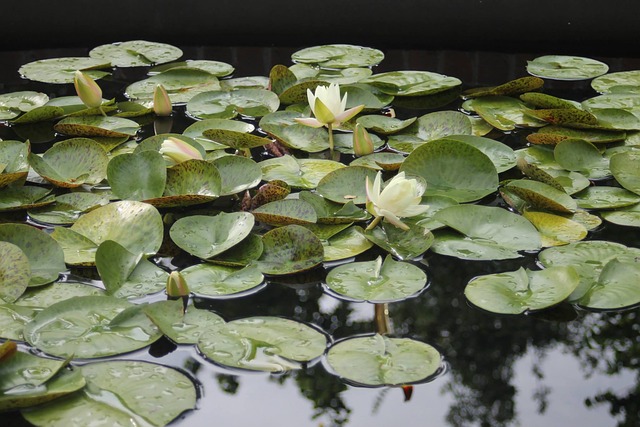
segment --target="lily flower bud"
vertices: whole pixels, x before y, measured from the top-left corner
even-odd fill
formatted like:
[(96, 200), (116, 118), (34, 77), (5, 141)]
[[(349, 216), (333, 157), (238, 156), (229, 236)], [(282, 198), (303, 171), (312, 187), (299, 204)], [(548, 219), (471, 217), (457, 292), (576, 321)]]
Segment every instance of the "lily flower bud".
[(78, 70), (74, 74), (74, 86), (77, 94), (85, 105), (89, 108), (96, 108), (102, 106), (102, 91), (97, 83), (92, 78)]
[(172, 115), (172, 105), (170, 99), (166, 90), (160, 83), (154, 88), (153, 103), (153, 108), (155, 115), (163, 117)]
[(359, 157), (373, 153), (374, 149), (374, 145), (370, 135), (367, 131), (364, 126), (357, 122), (353, 135), (353, 144), (354, 154)]
[(179, 139), (172, 137), (167, 137), (161, 145), (159, 152), (162, 154), (165, 159), (171, 163), (176, 164), (192, 159), (203, 160), (203, 158), (200, 151), (193, 146)]
[(189, 295), (189, 289), (185, 279), (178, 270), (171, 272), (167, 281), (166, 288), (166, 292), (168, 296), (172, 298), (176, 298), (185, 297)]

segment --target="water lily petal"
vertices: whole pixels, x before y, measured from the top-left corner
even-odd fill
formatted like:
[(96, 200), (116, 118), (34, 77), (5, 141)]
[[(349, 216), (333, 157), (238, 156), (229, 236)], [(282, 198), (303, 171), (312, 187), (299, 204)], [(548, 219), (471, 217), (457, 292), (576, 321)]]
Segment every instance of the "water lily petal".
[(317, 119), (321, 122), (325, 124), (332, 124), (336, 119), (332, 111), (324, 104), (322, 100), (318, 97), (315, 101), (314, 108), (314, 113)]
[(393, 225), (404, 230), (409, 230), (410, 228), (405, 224), (393, 213), (389, 211), (387, 211), (383, 209), (381, 212), (382, 216), (384, 216), (385, 220), (386, 220)]
[(323, 123), (319, 121), (315, 118), (295, 118), (296, 122), (309, 127), (318, 128), (324, 126), (324, 123)]
[(349, 120), (362, 111), (364, 107), (364, 105), (360, 105), (355, 107), (354, 107), (343, 112), (335, 116), (335, 120), (337, 123), (341, 123)]

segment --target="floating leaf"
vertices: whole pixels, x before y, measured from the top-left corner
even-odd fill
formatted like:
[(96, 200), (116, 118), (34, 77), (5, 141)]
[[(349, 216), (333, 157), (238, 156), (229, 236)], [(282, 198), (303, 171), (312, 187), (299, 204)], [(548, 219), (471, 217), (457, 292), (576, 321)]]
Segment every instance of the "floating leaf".
[(531, 222), (536, 228), (540, 232), (542, 245), (543, 247), (556, 246), (578, 241), (583, 240), (587, 235), (587, 231), (586, 227), (578, 222), (572, 220), (561, 216), (545, 212), (525, 211), (522, 215)]
[(620, 185), (628, 190), (640, 195), (640, 172), (638, 167), (640, 156), (637, 152), (631, 151), (625, 151), (613, 155), (610, 160), (610, 168), (613, 175)]
[(560, 109), (546, 109), (526, 110), (526, 114), (527, 114), (536, 118), (555, 125), (575, 126), (582, 125), (594, 125), (598, 123), (598, 118), (589, 112), (578, 109), (572, 109), (562, 108)]
[(199, 119), (222, 118), (230, 119), (239, 114), (252, 117), (261, 117), (278, 109), (280, 102), (277, 95), (273, 92), (262, 89), (240, 89), (231, 91), (211, 91), (202, 93), (191, 98), (187, 105), (187, 110), (188, 114)]
[(136, 122), (123, 118), (116, 117), (90, 116), (75, 116), (68, 117), (60, 121), (54, 126), (54, 130), (61, 133), (72, 136), (90, 137), (94, 136), (105, 137), (123, 137), (134, 136), (140, 127)]
[(379, 50), (366, 47), (344, 44), (333, 44), (329, 45), (325, 45), (310, 47), (294, 52), (291, 56), (292, 61), (298, 63), (313, 64), (323, 68), (332, 69), (340, 69), (352, 67), (369, 67), (374, 66), (381, 62), (384, 58), (384, 54)]
[(582, 191), (574, 195), (578, 206), (583, 209), (614, 209), (634, 205), (640, 202), (640, 195), (618, 187), (601, 186), (589, 187)]
[(180, 163), (168, 169), (166, 173), (167, 178), (166, 183), (162, 197), (144, 200), (146, 202), (158, 207), (162, 207), (185, 206), (213, 201), (220, 195), (221, 187), (221, 179), (220, 174), (216, 167), (211, 163), (204, 160), (192, 159)]
[(250, 317), (212, 326), (210, 330), (201, 336), (197, 347), (206, 357), (219, 364), (235, 368), (272, 372), (281, 372), (301, 368), (303, 364), (322, 355), (327, 345), (327, 339), (325, 335), (313, 328), (297, 321), (275, 317)]
[(636, 227), (640, 227), (640, 204), (636, 204), (626, 208), (618, 209), (611, 211), (601, 212), (602, 218), (611, 223), (625, 226)]
[(175, 68), (131, 84), (125, 90), (125, 94), (129, 99), (141, 102), (152, 102), (155, 89), (158, 85), (162, 85), (168, 93), (172, 104), (183, 104), (188, 102), (194, 97), (205, 92), (220, 90), (220, 83), (217, 77), (205, 71), (199, 69), (181, 68)]
[(498, 173), (500, 173), (510, 169), (516, 165), (516, 157), (514, 151), (506, 145), (498, 141), (488, 138), (471, 135), (451, 135), (442, 139), (453, 140), (469, 144), (483, 152), (493, 163)]
[(465, 295), (471, 303), (487, 311), (503, 314), (518, 314), (545, 309), (561, 302), (567, 298), (578, 285), (579, 279), (578, 274), (570, 267), (550, 267), (540, 271), (533, 271), (522, 268), (516, 271), (485, 275), (474, 278), (467, 285), (465, 289)]
[(606, 143), (624, 140), (626, 136), (626, 133), (622, 131), (590, 129), (574, 129), (558, 126), (550, 125), (539, 129), (535, 135), (542, 136), (549, 136), (557, 139), (552, 144), (556, 144), (562, 140), (571, 138), (584, 140), (596, 144)]
[(4, 241), (0, 241), (0, 301), (12, 303), (22, 295), (27, 288), (31, 277), (31, 271), (29, 259), (19, 247), (11, 243)]
[(203, 131), (203, 136), (217, 142), (238, 150), (254, 148), (267, 145), (273, 142), (272, 140), (262, 137), (243, 132), (239, 132), (231, 130), (221, 129), (210, 129)]
[(109, 62), (114, 66), (119, 67), (131, 67), (146, 66), (156, 64), (160, 64), (172, 61), (182, 56), (182, 51), (177, 47), (167, 44), (137, 40), (101, 45), (94, 48), (89, 52), (89, 57)]
[(30, 322), (34, 318), (37, 313), (33, 308), (23, 307), (13, 304), (0, 304), (0, 338), (18, 341), (24, 341), (23, 331), (26, 324)]
[(337, 375), (353, 384), (370, 387), (403, 385), (423, 381), (435, 376), (442, 368), (442, 355), (431, 345), (407, 338), (391, 338), (377, 334), (373, 335), (348, 338), (332, 345), (327, 354), (327, 363)]
[(606, 74), (609, 68), (605, 63), (589, 58), (572, 56), (554, 55), (547, 55), (538, 57), (531, 61), (527, 61), (527, 72), (531, 75), (554, 80), (566, 80), (570, 81), (581, 80), (586, 80)]
[(195, 139), (206, 150), (217, 150), (227, 148), (227, 145), (222, 144), (212, 140), (204, 136), (204, 131), (211, 129), (222, 129), (231, 130), (239, 132), (251, 133), (255, 130), (255, 126), (249, 123), (236, 120), (222, 119), (213, 118), (213, 119), (202, 120), (194, 123), (189, 126), (183, 131), (183, 135)]
[(263, 282), (264, 278), (262, 274), (254, 267), (239, 268), (205, 263), (196, 265), (189, 267), (181, 272), (191, 292), (200, 297), (212, 298), (228, 296), (236, 296), (243, 295), (249, 290), (256, 288)]
[(557, 163), (567, 170), (580, 172), (589, 178), (594, 179), (608, 177), (611, 173), (609, 169), (609, 160), (603, 157), (594, 145), (586, 141), (575, 139), (568, 139), (558, 143), (554, 149), (554, 157)]
[(77, 296), (94, 296), (105, 295), (105, 291), (101, 288), (89, 284), (67, 281), (58, 281), (44, 286), (29, 288), (14, 304), (20, 306), (34, 308), (46, 308), (58, 302)]
[(55, 199), (55, 203), (41, 208), (30, 210), (28, 212), (29, 217), (38, 222), (46, 224), (59, 225), (71, 225), (83, 214), (98, 207), (109, 203), (109, 197), (103, 194), (80, 192), (73, 192), (59, 195)]
[(144, 307), (144, 311), (161, 330), (169, 338), (176, 343), (181, 344), (197, 344), (200, 336), (207, 331), (213, 325), (225, 322), (222, 318), (213, 312), (190, 306), (185, 314), (182, 300), (175, 300), (173, 301), (158, 301), (150, 304)]
[(509, 131), (513, 130), (517, 127), (540, 127), (545, 126), (546, 122), (532, 117), (525, 113), (529, 110), (522, 101), (511, 97), (503, 96), (486, 96), (488, 97), (475, 98), (467, 101), (462, 105), (463, 109), (477, 113), (483, 119), (499, 130), (504, 131)]
[(253, 215), (257, 220), (273, 226), (279, 226), (293, 224), (298, 224), (300, 225), (317, 222), (317, 216), (313, 206), (303, 200), (291, 199), (285, 199), (270, 202), (260, 206), (252, 211)]
[(263, 180), (269, 181), (280, 180), (284, 181), (292, 187), (310, 190), (315, 189), (320, 181), (328, 174), (334, 171), (345, 167), (342, 163), (330, 160), (316, 159), (298, 159), (289, 155), (270, 159), (258, 163), (262, 170)]
[(591, 83), (591, 87), (598, 92), (603, 93), (609, 93), (614, 91), (618, 87), (627, 87), (640, 86), (640, 70), (632, 70), (628, 71), (624, 71), (606, 74), (595, 78)]
[(365, 166), (376, 170), (393, 171), (397, 171), (403, 162), (404, 162), (405, 156), (396, 153), (382, 152), (374, 153), (356, 159), (350, 163), (350, 166)]
[(287, 111), (278, 111), (264, 116), (260, 121), (259, 125), (262, 130), (282, 144), (289, 148), (297, 149), (313, 153), (326, 150), (329, 146), (328, 131), (324, 128), (314, 128), (296, 123), (295, 118), (304, 117), (299, 113)]
[(52, 58), (31, 62), (20, 67), (18, 73), (27, 79), (46, 83), (63, 84), (73, 83), (75, 70), (80, 70), (86, 75), (95, 80), (103, 77), (109, 74), (108, 72), (99, 70), (112, 67), (110, 62), (101, 59), (97, 59), (86, 57), (65, 57), (61, 58)]
[(376, 74), (361, 80), (360, 83), (366, 83), (374, 86), (385, 93), (396, 96), (421, 96), (434, 94), (448, 90), (461, 85), (461, 81), (457, 78), (426, 71), (394, 71), (384, 73)]
[(261, 168), (256, 162), (251, 159), (239, 156), (225, 156), (212, 161), (213, 164), (219, 172), (221, 181), (221, 185), (220, 196), (235, 194), (257, 186), (260, 182), (262, 178)]
[(232, 65), (224, 62), (208, 60), (185, 60), (187, 61), (167, 63), (155, 66), (148, 70), (148, 75), (155, 75), (171, 69), (180, 68), (192, 68), (206, 71), (217, 77), (224, 77), (233, 73), (235, 69)]
[(485, 88), (476, 88), (465, 91), (462, 94), (463, 98), (475, 98), (493, 96), (502, 96), (515, 95), (540, 89), (544, 85), (544, 81), (538, 77), (523, 77), (508, 82), (498, 86)]
[(638, 286), (640, 278), (640, 262), (636, 259), (631, 262), (614, 259), (605, 264), (596, 282), (589, 289), (577, 302), (579, 306), (592, 309), (613, 310), (617, 310), (636, 305), (640, 303), (640, 286)]
[(434, 241), (434, 237), (430, 230), (423, 226), (418, 224), (414, 224), (411, 220), (403, 220), (411, 228), (406, 231), (384, 221), (381, 226), (376, 227), (371, 230), (364, 232), (365, 237), (394, 256), (402, 260), (416, 258), (430, 248)]
[(414, 117), (406, 120), (402, 120), (382, 115), (365, 115), (357, 118), (356, 122), (361, 124), (366, 128), (374, 132), (384, 134), (384, 135), (396, 133), (406, 128), (415, 122), (417, 118)]
[(370, 249), (374, 245), (364, 235), (363, 228), (356, 226), (352, 226), (341, 231), (331, 236), (323, 242), (324, 252), (324, 261), (332, 261), (344, 259), (356, 256)]
[(271, 230), (264, 234), (263, 239), (264, 249), (262, 255), (257, 263), (259, 270), (265, 274), (276, 275), (283, 275), (296, 273), (311, 269), (322, 263), (324, 256), (324, 252), (322, 243), (312, 232), (301, 226), (297, 225), (288, 225)]
[(45, 206), (55, 202), (55, 197), (49, 194), (52, 190), (41, 187), (31, 186), (23, 186), (19, 187), (13, 186), (8, 186), (4, 188), (0, 188), (0, 212), (7, 211), (13, 211), (30, 209)]
[(317, 189), (318, 194), (333, 202), (339, 203), (343, 203), (351, 202), (355, 204), (364, 204), (366, 201), (366, 190), (365, 186), (366, 178), (373, 182), (376, 175), (376, 171), (362, 166), (349, 166), (349, 167), (337, 169), (323, 177), (318, 184)]
[(511, 181), (504, 185), (501, 191), (515, 195), (527, 202), (528, 205), (538, 209), (549, 210), (565, 213), (574, 213), (577, 207), (575, 200), (562, 190), (559, 190), (547, 184), (538, 181), (521, 179)]
[(116, 156), (109, 161), (107, 171), (107, 177), (112, 190), (115, 195), (122, 199), (135, 200), (139, 201), (141, 200), (157, 198), (162, 196), (165, 189), (167, 173), (167, 169), (163, 157), (159, 152), (151, 150), (147, 150), (136, 153), (127, 153)]

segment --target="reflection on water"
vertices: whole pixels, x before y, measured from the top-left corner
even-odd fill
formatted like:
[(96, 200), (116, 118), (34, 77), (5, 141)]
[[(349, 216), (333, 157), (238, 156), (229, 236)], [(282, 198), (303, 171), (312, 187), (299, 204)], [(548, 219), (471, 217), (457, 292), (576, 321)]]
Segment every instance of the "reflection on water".
[[(445, 374), (428, 383), (415, 385), (411, 399), (405, 402), (403, 389), (358, 388), (346, 385), (319, 362), (305, 369), (280, 375), (233, 372), (207, 362), (190, 347), (177, 347), (164, 340), (127, 357), (150, 360), (189, 371), (203, 386), (198, 409), (176, 421), (175, 426), (223, 425), (228, 426), (316, 426), (345, 425), (357, 427), (401, 424), (439, 426), (539, 426), (543, 425), (620, 426), (640, 426), (640, 308), (612, 314), (580, 312), (566, 305), (534, 316), (497, 316), (468, 306), (463, 294), (464, 285), (474, 276), (535, 267), (535, 257), (497, 262), (462, 262), (429, 253), (418, 265), (424, 267), (430, 279), (430, 288), (415, 298), (387, 305), (389, 318), (376, 323), (394, 330), (394, 336), (415, 338), (440, 349), (448, 365)], [(198, 307), (211, 309), (228, 320), (261, 315), (275, 315), (313, 323), (336, 339), (376, 331), (374, 304), (342, 302), (322, 291), (322, 269), (305, 276), (279, 278), (254, 295), (220, 301), (197, 300)], [(469, 86), (495, 84), (523, 76), (526, 60), (538, 56), (467, 52), (389, 51), (378, 72), (402, 69), (426, 70), (459, 77)], [(212, 59), (234, 64), (238, 75), (266, 75), (273, 64), (289, 64), (291, 48), (199, 48), (185, 51), (185, 58)], [(85, 51), (1, 52), (0, 81), (4, 81), (2, 92), (25, 89), (27, 82), (17, 80), (17, 65), (42, 57), (84, 55)], [(640, 243), (640, 231), (607, 225), (590, 235), (592, 239), (606, 237), (634, 247)], [(121, 93), (126, 81), (143, 78), (139, 70), (121, 70), (103, 89)], [(640, 60), (597, 58), (609, 63), (612, 71), (640, 68)], [(556, 96), (569, 97), (565, 82), (550, 83), (549, 87)], [(523, 142), (517, 132), (507, 136), (505, 142), (513, 146)], [(58, 87), (56, 96), (72, 95), (73, 87)], [(7, 425), (21, 426), (19, 416), (10, 413)], [(0, 128), (1, 138), (12, 139), (12, 129)], [(92, 270), (80, 270), (73, 273), (91, 279)], [(174, 132), (188, 124), (175, 117)], [(45, 151), (45, 144), (34, 144), (34, 152)], [(369, 254), (361, 261), (375, 259), (376, 254)], [(572, 83), (584, 89), (588, 89), (587, 83)], [(38, 90), (38, 84), (31, 84), (30, 90)]]

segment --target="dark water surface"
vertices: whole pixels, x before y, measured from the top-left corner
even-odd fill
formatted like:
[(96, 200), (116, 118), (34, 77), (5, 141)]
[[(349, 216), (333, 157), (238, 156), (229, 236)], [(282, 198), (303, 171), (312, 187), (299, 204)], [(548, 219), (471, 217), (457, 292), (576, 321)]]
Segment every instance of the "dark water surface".
[[(426, 270), (431, 286), (418, 297), (388, 305), (394, 336), (414, 338), (437, 347), (444, 356), (446, 371), (429, 383), (415, 385), (411, 399), (406, 402), (400, 388), (362, 388), (350, 386), (326, 371), (321, 360), (304, 370), (279, 375), (231, 372), (206, 361), (189, 346), (176, 347), (162, 339), (149, 349), (118, 358), (144, 359), (190, 371), (201, 385), (202, 395), (197, 409), (183, 415), (173, 426), (326, 426), (342, 424), (352, 426), (422, 425), (427, 426), (640, 426), (640, 308), (614, 313), (590, 313), (565, 304), (537, 315), (501, 316), (482, 311), (467, 304), (462, 290), (470, 279), (478, 275), (515, 270), (522, 266), (536, 269), (535, 254), (509, 261), (481, 262), (462, 261), (428, 252), (418, 264)], [(276, 315), (313, 323), (337, 339), (375, 331), (373, 304), (343, 302), (323, 292), (321, 284), (325, 271), (320, 269), (286, 283), (276, 279), (256, 294), (236, 299), (196, 301), (196, 306), (212, 309), (227, 320), (259, 315)], [(426, 70), (460, 78), (466, 87), (496, 85), (526, 75), (526, 61), (540, 55), (483, 52), (386, 50), (386, 58), (375, 71)], [(253, 48), (199, 47), (185, 49), (184, 59), (207, 59), (227, 62), (236, 67), (235, 76), (267, 75), (274, 64), (289, 64), (293, 48)], [(0, 94), (20, 90), (40, 90), (52, 96), (75, 95), (73, 85), (46, 85), (19, 79), (17, 68), (24, 63), (49, 57), (86, 56), (89, 49), (0, 52)], [(640, 246), (640, 230), (605, 224), (587, 238), (611, 240), (635, 247)], [(145, 69), (120, 69), (111, 78), (99, 81), (107, 99), (121, 93), (128, 83), (145, 78)], [(546, 82), (545, 93), (580, 101), (595, 95), (587, 82)], [(640, 69), (640, 58), (599, 58), (614, 71)], [(0, 415), (1, 426), (18, 426), (24, 423), (18, 414)], [(515, 148), (523, 146), (525, 132), (506, 135), (504, 142)], [(173, 132), (178, 132), (191, 123), (191, 119), (176, 117)], [(1, 139), (18, 139), (10, 128), (0, 126)], [(174, 268), (192, 261), (185, 255), (174, 260)], [(420, 116), (430, 110), (398, 111), (402, 114)], [(35, 152), (45, 152), (49, 143), (33, 145)], [(76, 270), (71, 274), (90, 277), (92, 270)], [(141, 136), (151, 136), (152, 130), (146, 127)], [(455, 109), (458, 101), (443, 108)], [(373, 259), (370, 252), (361, 259)]]

